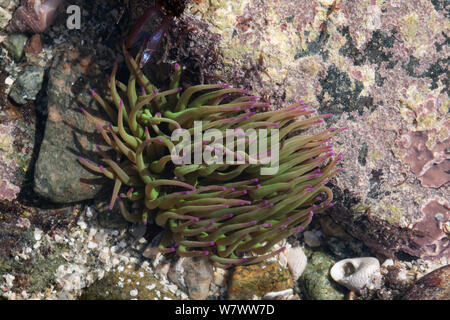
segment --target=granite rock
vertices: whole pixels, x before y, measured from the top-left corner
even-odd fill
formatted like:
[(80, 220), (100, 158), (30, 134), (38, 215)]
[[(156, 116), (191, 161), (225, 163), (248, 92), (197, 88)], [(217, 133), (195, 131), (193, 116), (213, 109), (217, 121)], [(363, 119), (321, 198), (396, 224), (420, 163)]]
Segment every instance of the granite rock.
[(92, 198), (100, 192), (102, 188), (103, 179), (84, 168), (77, 160), (80, 155), (94, 161), (99, 158), (95, 151), (95, 145), (102, 143), (101, 135), (97, 134), (95, 125), (87, 121), (85, 117), (80, 110), (80, 107), (87, 107), (96, 110), (97, 106), (89, 94), (89, 89), (96, 88), (96, 81), (103, 76), (88, 52), (80, 48), (75, 48), (71, 50), (63, 50), (63, 53), (54, 59), (53, 65), (49, 72), (48, 97), (48, 117), (44, 137), (35, 169), (34, 190), (42, 196), (58, 203), (74, 202)]

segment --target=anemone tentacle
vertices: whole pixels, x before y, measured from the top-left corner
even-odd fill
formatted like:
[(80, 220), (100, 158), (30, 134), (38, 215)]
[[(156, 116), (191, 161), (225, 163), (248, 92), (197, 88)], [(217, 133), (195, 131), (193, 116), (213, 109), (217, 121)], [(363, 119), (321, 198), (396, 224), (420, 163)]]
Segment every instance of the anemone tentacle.
[[(336, 167), (343, 156), (334, 154), (330, 139), (343, 130), (330, 128), (310, 133), (309, 129), (324, 122), (331, 114), (319, 115), (301, 100), (283, 109), (273, 110), (268, 103), (261, 101), (244, 89), (238, 89), (222, 84), (195, 85), (184, 89), (180, 88), (182, 68), (176, 63), (168, 89), (158, 90), (138, 66), (142, 49), (134, 59), (123, 46), (125, 61), (130, 73), (128, 81), (123, 82), (117, 79), (118, 61), (116, 61), (108, 81), (111, 98), (102, 98), (96, 91), (91, 91), (93, 98), (97, 101), (111, 120), (105, 121), (82, 109), (88, 120), (94, 122), (104, 140), (119, 156), (116, 161), (98, 145), (97, 149), (105, 167), (80, 157), (79, 162), (85, 167), (114, 181), (110, 210), (117, 204), (127, 221), (146, 224), (151, 215), (157, 225), (166, 229), (158, 249), (163, 253), (177, 252), (182, 257), (207, 256), (216, 264), (225, 267), (235, 265), (257, 263), (280, 252), (285, 249), (272, 250), (273, 246), (285, 238), (303, 231), (314, 216), (332, 206), (333, 193), (326, 185), (332, 177), (343, 170)], [(183, 156), (194, 160), (196, 151), (226, 157), (233, 162), (197, 163), (180, 164), (171, 158), (175, 146), (170, 137), (181, 130), (191, 139)], [(196, 132), (193, 126), (195, 121), (202, 121), (202, 134), (213, 129), (228, 142), (195, 140)], [(262, 169), (268, 169), (278, 154), (278, 172), (274, 175), (262, 175)], [(262, 129), (267, 133), (257, 138), (250, 133)], [(278, 129), (278, 135), (273, 134), (271, 129)], [(260, 149), (265, 142), (267, 149)]]

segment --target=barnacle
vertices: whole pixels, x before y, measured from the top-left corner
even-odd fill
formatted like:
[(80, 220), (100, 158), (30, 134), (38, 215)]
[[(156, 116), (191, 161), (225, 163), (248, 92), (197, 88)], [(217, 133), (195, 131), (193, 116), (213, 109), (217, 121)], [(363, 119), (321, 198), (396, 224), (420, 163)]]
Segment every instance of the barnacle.
[[(145, 224), (151, 219), (166, 229), (158, 249), (164, 253), (175, 252), (184, 257), (207, 256), (216, 264), (222, 266), (256, 263), (276, 254), (285, 249), (272, 250), (273, 246), (284, 238), (302, 231), (310, 222), (314, 215), (333, 205), (331, 191), (326, 185), (331, 177), (342, 169), (335, 168), (342, 155), (335, 156), (329, 143), (331, 137), (342, 130), (330, 128), (316, 133), (306, 133), (308, 129), (330, 115), (318, 115), (301, 101), (282, 110), (271, 110), (268, 105), (246, 91), (221, 84), (194, 85), (183, 90), (178, 86), (182, 68), (176, 63), (168, 90), (157, 90), (140, 69), (137, 62), (143, 50), (134, 59), (123, 46), (126, 64), (130, 72), (128, 83), (120, 82), (116, 77), (118, 66), (117, 60), (109, 79), (110, 97), (104, 99), (92, 90), (92, 95), (110, 117), (111, 123), (95, 117), (82, 108), (89, 120), (95, 122), (107, 145), (116, 151), (116, 159), (98, 145), (98, 149), (103, 158), (100, 166), (84, 158), (78, 158), (84, 166), (115, 181), (109, 209), (117, 202), (124, 217), (131, 222)], [(184, 128), (193, 141), (188, 143), (183, 157), (194, 156), (194, 149), (230, 156), (234, 163), (211, 163), (177, 164), (172, 157), (175, 145), (170, 136)], [(278, 170), (275, 175), (263, 175), (261, 169), (270, 167), (267, 161), (252, 162), (252, 154), (246, 151), (257, 145), (251, 136), (246, 136), (250, 129), (279, 129), (266, 131), (269, 150), (261, 159), (272, 159), (272, 153), (278, 156)], [(232, 139), (231, 145), (203, 140), (196, 142), (194, 124), (201, 120), (203, 133), (212, 129), (226, 136), (240, 131), (241, 139)], [(281, 147), (275, 151), (274, 136)]]

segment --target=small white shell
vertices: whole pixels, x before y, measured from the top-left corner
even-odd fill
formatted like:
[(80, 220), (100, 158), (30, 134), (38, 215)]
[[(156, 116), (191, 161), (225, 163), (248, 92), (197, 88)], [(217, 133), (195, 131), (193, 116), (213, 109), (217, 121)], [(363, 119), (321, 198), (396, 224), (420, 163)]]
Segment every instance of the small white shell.
[(377, 286), (381, 278), (379, 261), (375, 258), (369, 257), (364, 257), (358, 258), (345, 259), (338, 262), (331, 268), (330, 273), (331, 276), (335, 281), (351, 290), (359, 293), (362, 289), (367, 288), (371, 289)]
[(301, 247), (291, 247), (284, 253), (287, 259), (287, 264), (292, 276), (293, 280), (297, 281), (305, 269), (305, 268), (307, 264), (307, 258), (303, 251)]

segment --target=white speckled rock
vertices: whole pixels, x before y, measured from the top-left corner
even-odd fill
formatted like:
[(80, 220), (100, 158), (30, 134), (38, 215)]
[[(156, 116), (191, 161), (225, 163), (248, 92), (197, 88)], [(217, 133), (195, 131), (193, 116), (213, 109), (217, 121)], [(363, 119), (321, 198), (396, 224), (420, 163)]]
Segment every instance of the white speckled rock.
[(307, 258), (303, 251), (301, 247), (289, 247), (283, 254), (286, 256), (287, 260), (287, 264), (292, 276), (293, 280), (297, 281), (305, 269), (307, 262)]
[(333, 279), (340, 284), (351, 290), (359, 293), (364, 288), (372, 289), (380, 285), (381, 274), (380, 273), (380, 263), (376, 258), (368, 257), (364, 257), (358, 258), (345, 259), (338, 262), (330, 269), (330, 274)]

